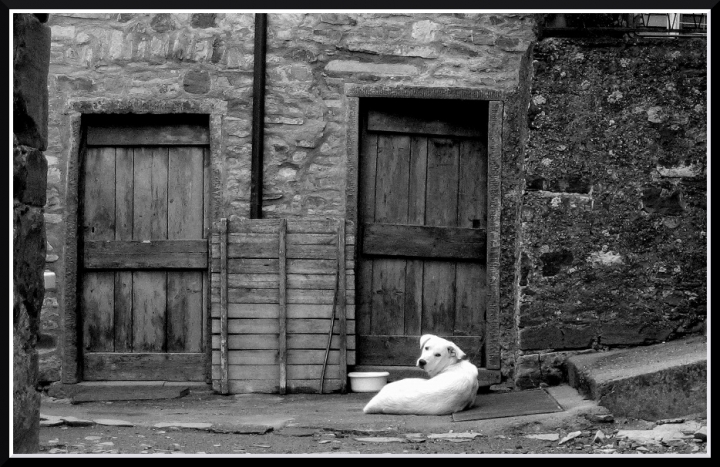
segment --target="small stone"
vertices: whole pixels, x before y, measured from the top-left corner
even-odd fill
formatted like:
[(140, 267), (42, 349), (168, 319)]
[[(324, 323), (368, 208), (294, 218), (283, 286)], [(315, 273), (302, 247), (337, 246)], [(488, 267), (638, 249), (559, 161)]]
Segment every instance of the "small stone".
[(700, 440), (704, 442), (707, 440), (707, 426), (705, 426), (697, 430), (694, 434), (694, 438)]
[(561, 445), (581, 435), (583, 433), (580, 431), (576, 431), (568, 434), (562, 439), (559, 441), (558, 445)]
[(64, 421), (60, 418), (54, 418), (56, 419), (42, 420), (39, 423), (40, 426), (49, 427), (59, 426), (64, 424)]
[(675, 418), (671, 419), (665, 419), (657, 420), (656, 423), (657, 425), (670, 424), (677, 424), (684, 423), (686, 419), (682, 418)]
[(555, 433), (551, 433), (549, 434), (541, 434), (525, 435), (524, 437), (532, 439), (537, 439), (549, 441), (555, 441), (559, 439), (559, 434)]
[(647, 452), (649, 452), (649, 449), (643, 446), (639, 446), (635, 448), (636, 451)]
[(181, 450), (181, 446), (178, 444), (176, 443), (172, 445), (174, 451), (179, 451)]
[(601, 430), (597, 430), (597, 431), (592, 441), (593, 445), (595, 443), (600, 443), (604, 441), (605, 439), (605, 435)]
[(100, 436), (88, 436), (83, 439), (90, 441), (97, 441), (101, 439), (103, 438)]
[(109, 419), (97, 419), (93, 421), (98, 425), (109, 426), (132, 427), (135, 425), (130, 422), (121, 420)]
[(57, 444), (59, 443), (59, 439), (55, 438), (57, 439), (54, 439), (48, 440), (48, 444), (55, 445), (53, 444)]
[(324, 444), (329, 443), (332, 441), (330, 440), (320, 440), (319, 439), (318, 444)]
[(478, 436), (480, 436), (480, 433), (472, 433), (468, 432), (462, 433), (456, 433), (448, 432), (450, 433), (433, 434), (429, 434), (428, 437), (430, 439), (441, 439), (464, 438), (468, 438), (473, 439)]
[(590, 414), (585, 417), (590, 421), (601, 423), (611, 423), (615, 420), (612, 414)]
[(407, 439), (400, 438), (394, 437), (362, 437), (360, 438), (354, 438), (356, 441), (368, 443), (388, 443), (397, 442), (402, 443), (407, 442)]

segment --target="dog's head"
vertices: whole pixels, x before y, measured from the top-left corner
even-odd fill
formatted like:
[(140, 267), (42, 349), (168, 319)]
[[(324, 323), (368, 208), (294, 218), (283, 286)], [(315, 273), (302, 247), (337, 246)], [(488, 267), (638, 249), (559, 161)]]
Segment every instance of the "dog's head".
[(417, 367), (425, 370), (432, 378), (449, 366), (456, 363), (461, 360), (467, 359), (467, 355), (452, 342), (438, 336), (427, 334), (420, 337), (421, 356), (417, 361)]

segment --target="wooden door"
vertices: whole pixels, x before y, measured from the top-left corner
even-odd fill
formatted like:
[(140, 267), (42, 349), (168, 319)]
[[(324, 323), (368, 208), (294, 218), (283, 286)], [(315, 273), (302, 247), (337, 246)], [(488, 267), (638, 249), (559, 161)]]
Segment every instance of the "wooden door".
[(478, 367), (484, 366), (485, 322), (487, 289), (486, 280), (487, 169), (488, 103), (484, 102), (400, 99), (367, 99), (361, 110), (362, 119), (359, 170), (360, 183), (359, 230), (361, 238), (358, 269), (357, 365), (381, 365), (414, 366), (419, 354), (419, 336), (428, 333), (447, 337), (461, 347)]
[(97, 117), (87, 125), (82, 174), (82, 247), (81, 302), (83, 373), (84, 380), (147, 380), (202, 381), (206, 379), (206, 323), (208, 190), (207, 163), (208, 132), (207, 117), (136, 116), (129, 117)]

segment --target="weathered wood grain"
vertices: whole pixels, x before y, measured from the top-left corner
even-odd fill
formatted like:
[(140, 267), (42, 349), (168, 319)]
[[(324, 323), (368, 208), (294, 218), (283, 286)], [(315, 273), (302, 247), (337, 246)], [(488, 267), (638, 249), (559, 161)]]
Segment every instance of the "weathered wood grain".
[[(238, 335), (228, 335), (228, 348), (236, 350), (276, 350), (279, 348), (277, 340), (277, 335), (268, 334), (258, 335)], [(302, 349), (305, 350), (321, 350), (324, 352), (327, 341), (324, 339), (318, 339), (318, 334), (289, 334), (287, 341), (288, 350)], [(355, 336), (349, 335), (347, 341), (347, 346), (348, 350), (355, 350)], [(212, 342), (213, 349), (219, 349), (220, 340), (218, 335), (212, 335)], [(331, 345), (331, 349), (339, 349), (339, 338), (337, 335), (332, 338)]]
[(459, 262), (456, 266), (456, 285), (454, 335), (485, 335), (485, 325), (486, 299), (487, 295), (485, 263), (486, 251), (485, 247), (487, 216), (487, 145), (481, 140), (465, 140), (460, 142), (460, 173), (458, 191), (458, 226), (481, 231), (483, 241), (482, 256), (477, 262)]
[[(231, 318), (277, 318), (279, 315), (279, 304), (228, 304), (228, 316)], [(330, 315), (331, 304), (288, 304), (287, 309), (287, 315), (289, 319), (316, 318), (325, 318)], [(355, 319), (355, 305), (350, 304), (350, 299), (346, 305), (346, 311), (347, 319), (351, 320)], [(219, 302), (215, 302), (211, 308), (211, 315), (214, 319), (220, 316), (220, 307)]]
[[(84, 183), (83, 234), (85, 241), (94, 241), (112, 240), (115, 236), (115, 148), (91, 148), (86, 151), (83, 175)], [(114, 351), (115, 277), (113, 272), (94, 272), (83, 274), (81, 281), (81, 317), (83, 333), (83, 345), (85, 350)]]
[[(457, 226), (457, 191), (459, 172), (459, 154), (457, 142), (453, 139), (439, 138), (429, 138), (428, 147), (428, 155), (425, 222), (427, 226)], [(424, 265), (422, 325), (421, 333), (445, 334), (452, 333), (454, 323), (455, 301), (455, 263), (448, 261), (426, 261)]]
[(86, 351), (114, 351), (114, 272), (95, 272), (84, 274), (83, 279), (81, 300), (83, 313), (83, 346)]
[(169, 240), (139, 241), (135, 240), (127, 241), (86, 241), (84, 245), (84, 257), (83, 266), (87, 269), (159, 269), (164, 268), (203, 269), (207, 268), (207, 242), (201, 239), (196, 240)]
[(485, 245), (486, 235), (484, 229), (449, 227), (440, 227), (379, 223), (372, 223), (364, 225), (363, 244), (363, 253), (367, 255), (399, 256), (412, 257), (455, 259), (485, 261)]
[(89, 381), (115, 381), (130, 380), (141, 381), (154, 380), (177, 381), (205, 381), (204, 366), (205, 353), (91, 353), (87, 352), (84, 356), (85, 362), (83, 378)]
[[(123, 241), (133, 240), (133, 194), (134, 190), (133, 161), (133, 148), (115, 148), (115, 235), (114, 240)], [(115, 299), (114, 308), (115, 352), (130, 352), (132, 347), (132, 273), (128, 271), (115, 271)]]
[[(228, 357), (229, 364), (236, 365), (269, 365), (276, 364), (278, 360), (278, 352), (275, 350), (229, 350)], [(321, 365), (324, 359), (324, 350), (314, 350), (294, 349), (288, 351), (288, 365), (306, 365), (308, 364)], [(340, 352), (337, 350), (331, 350), (328, 356), (328, 364), (333, 365), (339, 365), (340, 359)], [(355, 365), (353, 350), (348, 353), (348, 365)], [(219, 365), (219, 355), (216, 351), (212, 357), (212, 365)]]

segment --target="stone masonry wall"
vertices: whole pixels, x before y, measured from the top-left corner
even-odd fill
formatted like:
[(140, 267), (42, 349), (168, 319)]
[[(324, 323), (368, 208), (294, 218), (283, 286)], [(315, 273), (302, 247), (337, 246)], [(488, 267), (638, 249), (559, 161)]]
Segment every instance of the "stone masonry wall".
[(705, 39), (625, 41), (548, 38), (535, 45), (532, 101), (529, 111), (530, 131), (525, 159), (526, 177), (520, 218), (522, 234), (519, 246), (518, 351), (516, 385), (529, 388), (543, 382), (553, 384), (563, 379), (563, 364), (566, 357), (579, 351), (656, 343), (703, 331), (706, 317), (707, 206), (706, 179), (707, 155), (707, 60)]
[(13, 21), (13, 275), (13, 454), (37, 453), (39, 446), (39, 418), (40, 396), (37, 390), (38, 378), (38, 355), (36, 347), (40, 315), (44, 293), (45, 230), (43, 212), (46, 199), (46, 180), (47, 164), (43, 152), (47, 147), (47, 83), (50, 43), (50, 28), (43, 24), (47, 15), (13, 14)]
[[(480, 87), (507, 91), (512, 94), (505, 108), (506, 122), (525, 122), (529, 91), (529, 73), (529, 50), (536, 37), (534, 14), (311, 14), (268, 14), (264, 189), (263, 217), (345, 216), (345, 106), (342, 87), (347, 83), (444, 87)], [(58, 290), (62, 290), (64, 182), (70, 130), (61, 126), (62, 115), (70, 98), (147, 99), (218, 99), (228, 103), (223, 129), (224, 153), (222, 214), (249, 217), (254, 18), (252, 14), (195, 13), (159, 14), (60, 13), (50, 16), (52, 31), (48, 165), (48, 200), (45, 217), (48, 227), (48, 268), (58, 273)], [(505, 127), (503, 171), (503, 195), (502, 292), (501, 326), (510, 328), (502, 336), (503, 358), (511, 368), (515, 353), (513, 323), (514, 316), (515, 220), (520, 198), (522, 177), (518, 178), (524, 130), (511, 130), (517, 123)], [(44, 310), (43, 330), (45, 341), (42, 378), (49, 382), (59, 378), (57, 317), (62, 315), (62, 305), (51, 294)]]

